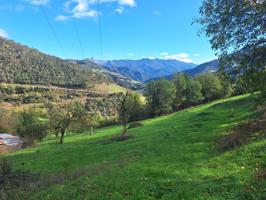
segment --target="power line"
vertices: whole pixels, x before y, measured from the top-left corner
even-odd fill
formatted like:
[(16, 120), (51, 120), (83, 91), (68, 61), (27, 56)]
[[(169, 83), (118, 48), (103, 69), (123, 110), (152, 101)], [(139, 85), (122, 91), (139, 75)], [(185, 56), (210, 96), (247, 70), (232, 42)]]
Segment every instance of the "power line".
[(62, 52), (65, 57), (66, 57), (66, 54), (62, 45), (55, 31), (55, 30), (50, 22), (48, 17), (43, 7), (41, 5), (40, 7), (45, 18), (50, 29), (52, 33), (55, 38), (55, 39), (58, 44), (58, 45)]
[(83, 58), (85, 58), (85, 52), (81, 41), (80, 36), (77, 25), (74, 19), (73, 22), (76, 34), (77, 38), (81, 51), (83, 55)]
[(100, 13), (101, 13), (100, 10), (101, 12), (100, 0), (98, 0), (98, 25), (99, 31), (98, 29), (99, 33), (99, 37), (100, 49), (100, 55), (103, 60), (103, 49), (102, 34), (102, 25)]

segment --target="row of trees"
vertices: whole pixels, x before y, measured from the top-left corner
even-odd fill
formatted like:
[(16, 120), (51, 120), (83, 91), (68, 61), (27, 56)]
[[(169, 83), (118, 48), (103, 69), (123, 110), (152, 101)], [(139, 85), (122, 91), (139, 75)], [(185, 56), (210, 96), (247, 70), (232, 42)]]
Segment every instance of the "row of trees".
[(146, 91), (147, 103), (149, 114), (153, 116), (157, 116), (165, 114), (199, 104), (204, 102), (208, 102), (219, 98), (231, 96), (233, 93), (233, 87), (230, 82), (220, 76), (216, 74), (210, 73), (201, 74), (194, 78), (182, 73), (175, 76), (172, 81), (167, 80), (163, 79), (154, 81), (148, 84)]
[(19, 135), (23, 138), (26, 145), (30, 145), (37, 141), (41, 141), (49, 133), (53, 133), (56, 137), (60, 137), (59, 141), (60, 145), (64, 143), (64, 137), (67, 130), (81, 131), (82, 130), (90, 130), (90, 134), (93, 134), (93, 128), (97, 126), (101, 120), (101, 115), (97, 112), (87, 110), (83, 104), (79, 103), (71, 103), (69, 104), (65, 104), (57, 105), (51, 104), (47, 105), (46, 109), (35, 108), (31, 108), (23, 110), (19, 115), (18, 120), (16, 124), (16, 130)]
[[(90, 130), (90, 134), (93, 134), (93, 129), (101, 124), (104, 120), (104, 119), (98, 110), (92, 106), (88, 106), (87, 104), (77, 103), (72, 103), (68, 104), (47, 104), (45, 109), (31, 108), (24, 110), (19, 114), (18, 121), (16, 125), (16, 130), (19, 135), (23, 138), (26, 145), (32, 145), (35, 141), (39, 141), (46, 137), (48, 133), (53, 133), (58, 138), (59, 136), (59, 143), (62, 144), (64, 143), (64, 138), (67, 132), (68, 131), (72, 130), (75, 132), (81, 131)], [(126, 134), (127, 128), (129, 122), (134, 121), (141, 119), (145, 117), (145, 108), (142, 100), (139, 94), (132, 92), (128, 91), (126, 94), (122, 94), (121, 101), (118, 107), (118, 115), (119, 121), (123, 127), (122, 134), (123, 138)]]

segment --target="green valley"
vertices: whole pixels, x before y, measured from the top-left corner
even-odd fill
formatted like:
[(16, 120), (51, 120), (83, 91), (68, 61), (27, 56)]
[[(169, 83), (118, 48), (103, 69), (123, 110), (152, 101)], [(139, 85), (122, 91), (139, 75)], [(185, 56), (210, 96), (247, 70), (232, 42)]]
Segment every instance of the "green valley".
[(223, 99), (162, 117), (146, 120), (142, 122), (144, 126), (128, 130), (129, 139), (123, 142), (114, 140), (114, 136), (120, 134), (121, 126), (115, 126), (99, 129), (92, 136), (87, 133), (69, 135), (65, 137), (65, 144), (61, 146), (56, 144), (55, 137), (51, 135), (34, 147), (4, 155), (12, 164), (13, 170), (25, 171), (29, 173), (38, 174), (38, 178), (5, 193), (1, 187), (1, 199), (92, 199), (103, 200), (107, 199), (118, 200), (128, 199), (132, 200), (145, 199), (258, 199), (266, 199), (266, 182), (265, 178), (266, 162), (266, 143), (265, 130), (259, 130), (255, 132), (244, 142), (232, 149), (224, 150), (219, 150), (218, 145), (223, 138), (230, 133), (233, 127), (260, 115), (260, 113), (254, 111), (254, 97), (247, 95), (227, 99)]

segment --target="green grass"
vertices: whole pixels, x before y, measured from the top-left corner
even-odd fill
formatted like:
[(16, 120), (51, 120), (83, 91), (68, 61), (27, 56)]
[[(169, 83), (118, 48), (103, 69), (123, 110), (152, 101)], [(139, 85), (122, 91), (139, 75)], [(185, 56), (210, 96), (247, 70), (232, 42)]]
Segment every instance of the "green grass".
[[(39, 173), (43, 176), (55, 176), (63, 171), (68, 175), (82, 170), (87, 172), (82, 176), (65, 180), (58, 184), (51, 184), (30, 193), (27, 199), (48, 199), (55, 200), (60, 199), (127, 200), (148, 200), (161, 199), (165, 200), (192, 199), (215, 199), (219, 200), (240, 199), (266, 199), (266, 180), (256, 180), (255, 174), (258, 169), (266, 166), (266, 138), (250, 142), (234, 150), (225, 152), (217, 152), (216, 147), (217, 139), (226, 134), (232, 126), (241, 122), (253, 115), (253, 97), (245, 95), (211, 103), (162, 117), (143, 121), (144, 126), (129, 130), (129, 134), (133, 137), (123, 142), (113, 142), (109, 140), (114, 134), (118, 134), (121, 128), (117, 126), (101, 129), (92, 137), (88, 133), (66, 136), (64, 145), (57, 145), (53, 137), (48, 138), (36, 147), (23, 150), (7, 155), (8, 159), (12, 161), (14, 168), (20, 170), (28, 170)], [(232, 117), (232, 108), (236, 114)]]

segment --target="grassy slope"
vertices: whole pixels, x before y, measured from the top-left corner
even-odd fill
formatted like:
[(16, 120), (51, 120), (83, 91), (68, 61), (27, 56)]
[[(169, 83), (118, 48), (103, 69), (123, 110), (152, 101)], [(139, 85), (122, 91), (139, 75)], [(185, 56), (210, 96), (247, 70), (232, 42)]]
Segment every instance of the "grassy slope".
[[(107, 138), (114, 134), (119, 133), (121, 127), (117, 126), (98, 130), (96, 135), (90, 136), (86, 134), (67, 136), (63, 146), (56, 145), (53, 138), (48, 139), (36, 148), (22, 150), (8, 155), (16, 168), (39, 172), (43, 175), (55, 175), (65, 167), (69, 173), (83, 169), (87, 170), (87, 175), (55, 185), (43, 188), (31, 195), (32, 199), (92, 199), (103, 200), (108, 199), (117, 200), (128, 199), (132, 200), (145, 199), (168, 199), (172, 200), (181, 199), (266, 199), (265, 181), (256, 181), (254, 177), (257, 168), (266, 165), (266, 140), (254, 141), (233, 151), (223, 153), (215, 151), (215, 145), (218, 138), (226, 133), (231, 126), (244, 120), (252, 114), (252, 97), (243, 96), (218, 101), (195, 108), (179, 112), (171, 115), (144, 121), (145, 126), (128, 131), (134, 137), (124, 142), (108, 142)], [(238, 115), (230, 117), (233, 108)]]

